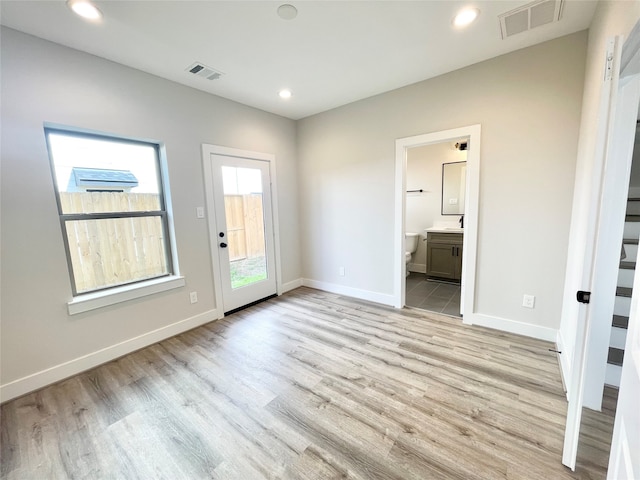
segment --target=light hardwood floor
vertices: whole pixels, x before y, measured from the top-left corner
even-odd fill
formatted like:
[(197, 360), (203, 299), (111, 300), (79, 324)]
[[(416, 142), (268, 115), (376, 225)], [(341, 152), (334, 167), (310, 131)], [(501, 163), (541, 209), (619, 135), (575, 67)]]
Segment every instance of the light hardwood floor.
[(461, 324), (461, 320), (412, 309), (398, 310), (310, 289), (302, 288), (134, 353), (1, 406), (1, 477), (8, 479), (263, 479), (536, 479), (605, 478), (616, 393), (608, 390), (605, 413), (587, 412), (576, 473), (560, 465), (566, 406), (557, 364), (549, 343)]

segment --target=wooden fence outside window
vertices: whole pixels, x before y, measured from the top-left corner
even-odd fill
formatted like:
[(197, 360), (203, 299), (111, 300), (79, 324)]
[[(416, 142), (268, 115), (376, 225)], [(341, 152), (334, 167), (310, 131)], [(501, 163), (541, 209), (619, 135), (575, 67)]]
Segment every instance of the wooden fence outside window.
[[(77, 293), (81, 293), (108, 287), (165, 275), (169, 273), (168, 261), (165, 249), (165, 234), (160, 216), (105, 219), (71, 220), (66, 221), (67, 238)], [(63, 213), (100, 213), (118, 211), (158, 211), (160, 207), (158, 194), (115, 192), (59, 192)]]
[[(161, 216), (156, 216), (109, 219), (66, 220), (67, 238), (77, 293), (81, 293), (169, 274), (165, 237)], [(230, 260), (234, 261), (264, 256), (265, 252), (262, 194), (247, 194), (249, 195), (225, 195), (225, 210), (227, 218), (227, 232)], [(63, 213), (99, 213), (119, 211), (158, 211), (160, 207), (159, 194), (115, 192), (59, 192)]]

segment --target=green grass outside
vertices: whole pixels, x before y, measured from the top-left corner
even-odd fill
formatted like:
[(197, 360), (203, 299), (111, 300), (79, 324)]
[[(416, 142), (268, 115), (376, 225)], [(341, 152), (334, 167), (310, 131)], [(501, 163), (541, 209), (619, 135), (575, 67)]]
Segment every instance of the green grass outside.
[(231, 285), (233, 289), (238, 288), (263, 280), (267, 278), (267, 273), (265, 257), (256, 257), (240, 260), (230, 262)]
[(237, 278), (236, 279), (232, 278), (232, 288), (237, 288), (256, 282), (266, 279), (267, 277), (266, 273), (255, 275), (254, 276)]

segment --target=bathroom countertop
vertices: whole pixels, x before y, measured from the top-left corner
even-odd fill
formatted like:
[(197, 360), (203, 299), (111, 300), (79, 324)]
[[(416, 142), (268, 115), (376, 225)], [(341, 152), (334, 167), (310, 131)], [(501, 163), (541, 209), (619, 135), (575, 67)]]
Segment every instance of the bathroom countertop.
[(424, 232), (428, 232), (447, 233), (464, 233), (464, 229), (463, 228), (455, 227), (431, 227), (426, 229), (425, 228)]

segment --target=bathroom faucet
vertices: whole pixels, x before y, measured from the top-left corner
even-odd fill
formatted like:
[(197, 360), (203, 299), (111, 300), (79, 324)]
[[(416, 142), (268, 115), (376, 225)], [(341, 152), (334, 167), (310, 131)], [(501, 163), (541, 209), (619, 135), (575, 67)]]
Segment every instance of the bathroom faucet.
[(460, 228), (464, 228), (464, 215), (462, 215), (459, 220)]

